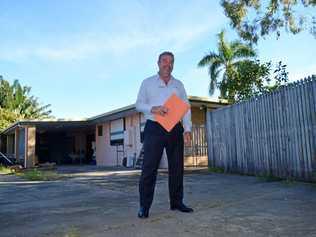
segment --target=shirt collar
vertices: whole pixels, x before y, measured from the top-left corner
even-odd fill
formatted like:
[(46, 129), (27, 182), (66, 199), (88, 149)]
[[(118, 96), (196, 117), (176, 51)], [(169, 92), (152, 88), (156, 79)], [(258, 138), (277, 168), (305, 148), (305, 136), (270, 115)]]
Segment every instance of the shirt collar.
[(174, 79), (172, 75), (171, 76), (170, 80), (167, 85), (165, 83), (160, 77), (158, 73), (157, 72), (157, 76), (156, 77), (159, 82), (159, 87), (164, 87), (169, 86), (173, 84)]

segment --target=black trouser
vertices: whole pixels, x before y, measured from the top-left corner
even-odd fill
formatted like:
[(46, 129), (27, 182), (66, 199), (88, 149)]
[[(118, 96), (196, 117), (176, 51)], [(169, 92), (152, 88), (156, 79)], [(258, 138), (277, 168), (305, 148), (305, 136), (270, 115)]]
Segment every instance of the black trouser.
[(144, 131), (144, 158), (139, 186), (140, 200), (140, 206), (150, 209), (153, 199), (158, 167), (165, 147), (168, 159), (169, 185), (169, 197), (171, 206), (182, 202), (183, 196), (183, 171), (184, 167), (183, 162), (183, 151), (184, 147), (183, 134), (183, 128), (180, 122), (169, 132), (165, 130), (156, 122), (149, 120), (147, 120)]

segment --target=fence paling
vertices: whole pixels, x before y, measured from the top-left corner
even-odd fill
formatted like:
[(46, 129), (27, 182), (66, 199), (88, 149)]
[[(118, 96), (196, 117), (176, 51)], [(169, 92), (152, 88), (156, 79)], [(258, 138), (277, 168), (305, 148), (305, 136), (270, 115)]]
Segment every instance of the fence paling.
[[(224, 168), (225, 171), (231, 171), (249, 174), (264, 175), (270, 175), (282, 177), (295, 177), (305, 180), (311, 180), (316, 167), (316, 89), (316, 77), (312, 77), (283, 87), (272, 93), (253, 98), (247, 101), (212, 111), (207, 113), (207, 137), (209, 162), (210, 166), (219, 167)], [(203, 138), (199, 141), (203, 144)]]

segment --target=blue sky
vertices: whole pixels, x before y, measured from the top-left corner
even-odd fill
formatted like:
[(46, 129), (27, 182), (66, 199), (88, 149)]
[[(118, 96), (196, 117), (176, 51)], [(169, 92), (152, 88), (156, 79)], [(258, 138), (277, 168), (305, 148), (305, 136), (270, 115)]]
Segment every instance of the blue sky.
[[(135, 102), (139, 86), (143, 79), (157, 72), (156, 58), (160, 52), (166, 50), (174, 51), (175, 57), (174, 76), (183, 81), (189, 95), (208, 96), (208, 86), (209, 78), (206, 69), (197, 68), (198, 61), (208, 52), (216, 49), (216, 35), (222, 29), (227, 29), (229, 40), (237, 39), (235, 33), (230, 29), (229, 24), (218, 1), (203, 0), (191, 1), (161, 1), (81, 0), (16, 0), (0, 0), (0, 74), (10, 81), (18, 78), (21, 83), (32, 87), (32, 93), (44, 104), (52, 104), (53, 115), (59, 118), (82, 118), (94, 116)], [(280, 60), (287, 64), (291, 80), (296, 80), (311, 74), (316, 74), (316, 39), (307, 32), (294, 36), (283, 33), (278, 41), (272, 36), (259, 42), (258, 47), (259, 58), (264, 61), (271, 60), (275, 63)], [(307, 14), (312, 15), (311, 10)]]

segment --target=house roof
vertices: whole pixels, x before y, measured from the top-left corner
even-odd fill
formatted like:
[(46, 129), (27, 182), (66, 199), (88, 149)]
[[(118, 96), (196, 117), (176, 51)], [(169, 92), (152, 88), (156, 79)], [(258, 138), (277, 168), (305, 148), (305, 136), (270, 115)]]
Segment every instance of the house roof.
[(98, 121), (106, 119), (106, 121), (112, 120), (125, 116), (127, 116), (136, 112), (136, 109), (135, 104), (133, 104), (113, 110), (96, 116), (88, 118), (88, 121), (98, 122)]
[[(93, 117), (88, 118), (89, 121), (92, 121), (96, 123), (109, 121), (112, 120), (127, 116), (137, 112), (136, 109), (135, 104), (132, 104), (118, 109), (107, 112)], [(226, 101), (222, 100), (217, 100), (211, 99), (207, 97), (189, 96), (188, 95), (188, 99), (192, 107), (199, 107), (203, 106), (203, 107), (211, 109), (215, 109), (229, 104)]]
[[(60, 129), (70, 129), (91, 127), (98, 123), (114, 120), (120, 118), (131, 115), (137, 112), (136, 110), (135, 103), (127, 106), (116, 109), (102, 114), (85, 119), (77, 120), (64, 120), (60, 119), (56, 120), (27, 120), (19, 121), (11, 125), (3, 131), (0, 134), (7, 134), (12, 132), (17, 127), (31, 125), (35, 126), (40, 129), (44, 130), (55, 129), (53, 130)], [(202, 107), (211, 109), (215, 109), (229, 104), (226, 101), (216, 100), (205, 97), (192, 96), (188, 96), (189, 101), (192, 107)]]

